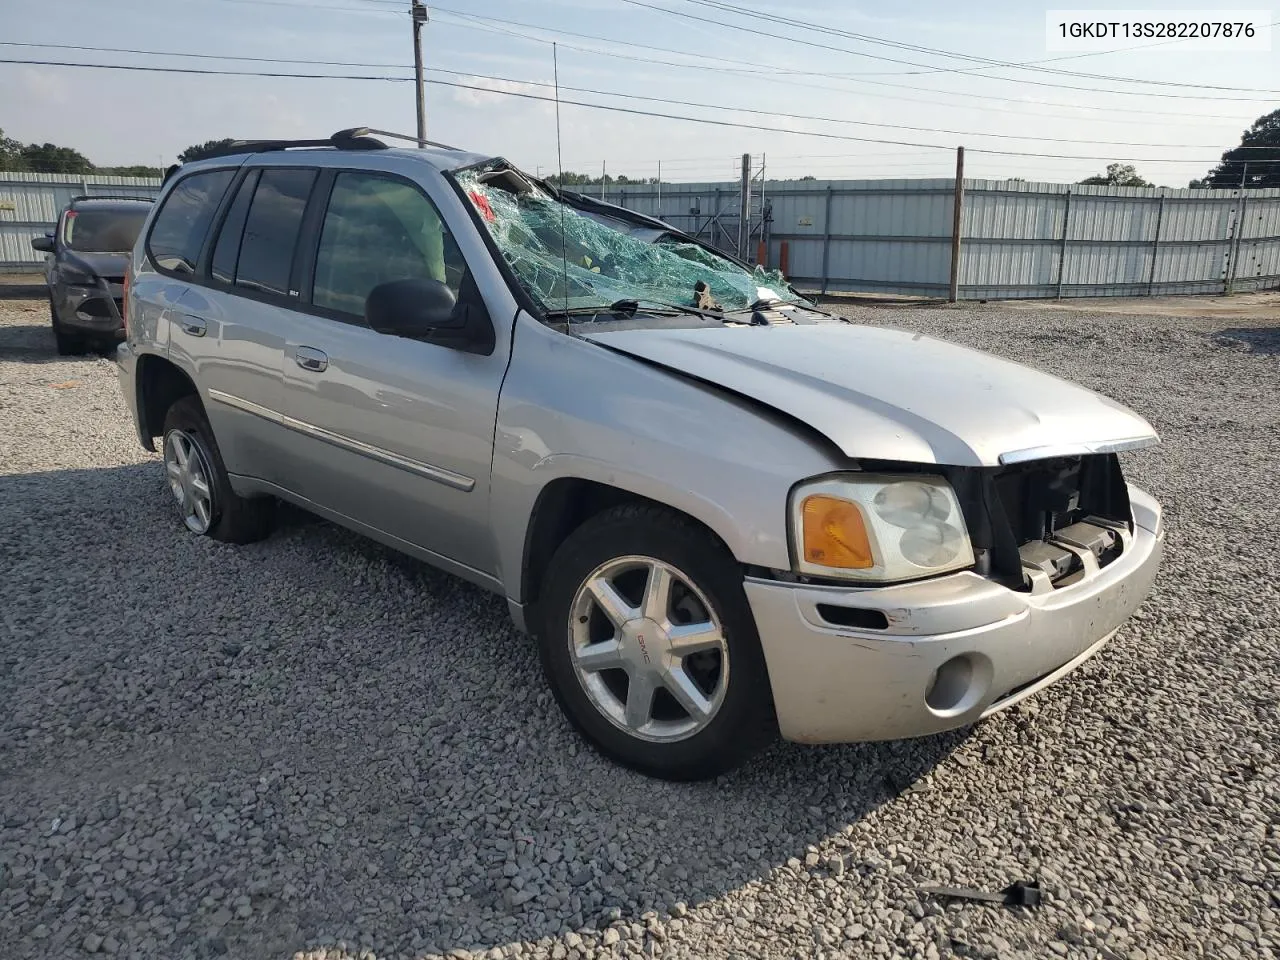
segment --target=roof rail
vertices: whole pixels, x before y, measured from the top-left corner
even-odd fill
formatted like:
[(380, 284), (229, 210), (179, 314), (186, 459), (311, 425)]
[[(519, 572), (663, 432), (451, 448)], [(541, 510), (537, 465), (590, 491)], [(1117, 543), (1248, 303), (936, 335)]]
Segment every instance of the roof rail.
[(369, 135), (370, 131), (366, 128), (352, 128), (336, 132), (327, 139), (295, 140), (238, 140), (200, 155), (200, 160), (246, 153), (255, 153), (279, 151), (295, 148), (322, 147), (330, 147), (342, 150), (376, 150), (387, 149), (387, 144)]
[(402, 134), (384, 130), (368, 129), (364, 132), (412, 142), (422, 146), (430, 146), (456, 152), (465, 152), (460, 148), (450, 145), (424, 139), (420, 139), (414, 135)]
[(110, 201), (129, 200), (133, 200), (149, 202), (154, 202), (155, 198), (151, 196), (132, 195), (83, 194), (74, 196), (70, 200), (71, 203), (89, 200), (106, 200)]

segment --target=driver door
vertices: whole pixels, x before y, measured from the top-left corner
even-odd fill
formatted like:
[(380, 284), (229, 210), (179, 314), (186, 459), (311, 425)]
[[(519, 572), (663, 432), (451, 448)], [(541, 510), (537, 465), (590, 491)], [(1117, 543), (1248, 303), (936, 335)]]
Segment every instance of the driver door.
[(498, 396), (507, 361), (508, 343), (499, 343), (489, 355), (464, 352), (450, 347), (376, 332), (364, 322), (364, 302), (373, 287), (395, 280), (414, 278), (443, 281), (459, 299), (472, 298), (484, 309), (475, 281), (443, 215), (420, 185), (391, 173), (342, 170), (333, 174), (322, 214), (316, 215), (312, 269), (303, 275), (301, 296), (310, 303), (294, 312), (283, 355), (283, 413), (291, 430), (288, 487), (341, 521), (488, 577), (496, 572), (497, 562), (487, 525), (491, 462)]

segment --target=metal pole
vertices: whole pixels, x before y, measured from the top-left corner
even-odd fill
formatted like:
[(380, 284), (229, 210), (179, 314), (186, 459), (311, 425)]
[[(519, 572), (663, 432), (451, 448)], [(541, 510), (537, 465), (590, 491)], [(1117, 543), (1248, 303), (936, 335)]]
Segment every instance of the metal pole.
[(737, 252), (739, 259), (746, 260), (749, 240), (750, 216), (750, 198), (751, 154), (743, 154), (741, 170), (740, 217), (738, 229)]
[(719, 246), (719, 235), (722, 229), (719, 218), (722, 189), (718, 186), (715, 190), (714, 205), (714, 211), (709, 222), (712, 226), (711, 241), (713, 246)]
[(1165, 196), (1163, 193), (1159, 199), (1156, 225), (1153, 241), (1147, 295), (1152, 297), (1154, 281), (1159, 250), (1160, 235), (1165, 205)]
[(963, 178), (964, 174), (964, 146), (957, 147), (954, 192), (953, 228), (949, 288), (949, 301), (953, 303), (958, 300), (961, 250), (962, 217), (964, 194)]
[(1062, 296), (1065, 272), (1065, 264), (1067, 249), (1067, 242), (1069, 230), (1069, 221), (1072, 193), (1068, 187), (1065, 196), (1063, 225), (1060, 240), (1060, 254), (1056, 296), (1060, 300)]
[(1240, 200), (1234, 230), (1234, 241), (1229, 247), (1229, 256), (1228, 273), (1224, 287), (1224, 292), (1228, 295), (1234, 294), (1234, 282), (1238, 272), (1238, 266), (1241, 238), (1244, 228), (1244, 218), (1247, 201), (1247, 196), (1245, 192), (1246, 177), (1248, 163), (1243, 163), (1240, 190)]
[(426, 145), (425, 87), (423, 73), (423, 62), (421, 42), (421, 26), (428, 21), (427, 8), (418, 0), (411, 0), (411, 11), (414, 49), (417, 134), (418, 145), (420, 148)]
[(657, 163), (657, 188), (656, 215), (658, 219), (661, 219), (661, 203), (662, 185), (661, 162), (660, 159)]
[(605, 198), (605, 180), (607, 176), (607, 161), (602, 161), (602, 174), (600, 194), (600, 198), (603, 202)]
[(821, 289), (821, 294), (825, 296), (828, 290), (829, 270), (829, 258), (831, 235), (831, 213), (834, 188), (829, 184), (826, 190), (824, 221), (824, 232), (822, 252)]

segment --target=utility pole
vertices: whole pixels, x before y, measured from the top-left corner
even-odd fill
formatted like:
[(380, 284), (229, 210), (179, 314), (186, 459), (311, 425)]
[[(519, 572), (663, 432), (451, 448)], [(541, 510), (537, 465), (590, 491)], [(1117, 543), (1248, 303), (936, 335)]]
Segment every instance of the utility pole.
[(741, 163), (740, 214), (737, 243), (737, 254), (739, 259), (746, 260), (750, 233), (750, 201), (751, 179), (751, 154), (743, 154)]
[(657, 189), (656, 216), (661, 220), (662, 175), (661, 172), (661, 161), (657, 161)]
[(600, 199), (605, 201), (605, 184), (607, 176), (607, 161), (602, 161), (602, 173), (600, 193)]
[(417, 136), (419, 148), (426, 146), (426, 122), (421, 34), (422, 25), (428, 21), (428, 10), (419, 0), (411, 0), (411, 10), (415, 65), (415, 77)]

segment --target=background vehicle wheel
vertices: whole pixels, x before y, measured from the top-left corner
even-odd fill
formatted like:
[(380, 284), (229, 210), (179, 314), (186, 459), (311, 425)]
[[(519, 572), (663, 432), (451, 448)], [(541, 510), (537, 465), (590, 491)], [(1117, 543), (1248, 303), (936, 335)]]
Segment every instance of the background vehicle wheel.
[(707, 779), (737, 766), (777, 735), (767, 673), (754, 622), (743, 590), (741, 569), (722, 545), (693, 523), (666, 509), (647, 505), (625, 505), (602, 513), (572, 533), (552, 558), (540, 605), (540, 651), (544, 671), (566, 716), (604, 755), (646, 774), (676, 780)]
[(86, 344), (83, 338), (66, 332), (57, 317), (56, 309), (51, 298), (50, 307), (51, 324), (54, 336), (57, 353), (62, 356), (69, 356), (82, 355), (86, 350)]
[(232, 489), (212, 432), (198, 399), (188, 395), (175, 401), (166, 413), (163, 430), (163, 452), (167, 485), (175, 500), (184, 523), (191, 532), (225, 542), (244, 544), (261, 539), (269, 533), (273, 502), (266, 498), (248, 499), (237, 496)]

